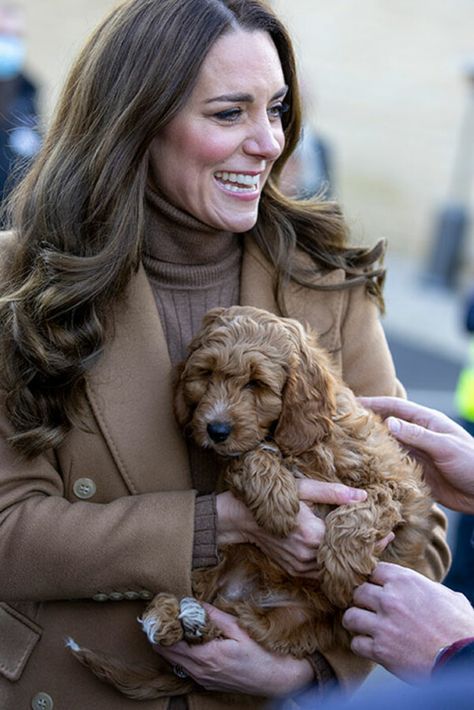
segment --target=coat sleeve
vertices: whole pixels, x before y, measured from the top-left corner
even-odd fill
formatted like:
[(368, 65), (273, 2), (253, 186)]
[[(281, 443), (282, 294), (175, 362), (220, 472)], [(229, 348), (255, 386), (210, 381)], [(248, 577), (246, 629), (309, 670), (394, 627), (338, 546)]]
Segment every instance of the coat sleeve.
[(2, 414), (0, 420), (0, 567), (0, 599), (7, 601), (22, 599), (32, 601), (90, 598), (97, 594), (168, 591), (185, 595), (191, 592), (190, 574), (193, 544), (195, 492), (190, 490), (124, 495), (106, 503), (96, 503), (84, 501), (70, 502), (64, 495), (64, 476), (53, 456), (40, 456), (25, 463), (5, 441), (11, 428)]
[(343, 316), (341, 338), (342, 373), (346, 384), (353, 390), (355, 394), (368, 396), (375, 395), (406, 396), (405, 390), (396, 377), (394, 364), (380, 320), (378, 307), (372, 298), (367, 295), (364, 286), (357, 286), (347, 291), (346, 309)]

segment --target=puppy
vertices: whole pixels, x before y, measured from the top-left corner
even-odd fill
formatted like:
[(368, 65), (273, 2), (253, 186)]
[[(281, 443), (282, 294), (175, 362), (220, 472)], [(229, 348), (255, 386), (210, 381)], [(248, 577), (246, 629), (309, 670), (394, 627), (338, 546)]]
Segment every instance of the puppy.
[[(193, 571), (193, 597), (179, 600), (168, 594), (157, 594), (140, 621), (152, 644), (172, 645), (183, 638), (192, 644), (219, 637), (221, 632), (212, 625), (199, 601), (207, 601), (238, 617), (239, 623), (253, 639), (270, 651), (301, 658), (317, 650), (325, 652), (335, 646), (349, 647), (350, 637), (341, 624), (342, 613), (350, 604), (354, 588), (369, 577), (379, 558), (421, 570), (434, 525), (431, 501), (418, 465), (407, 456), (376, 415), (363, 409), (335, 371), (314, 334), (306, 331), (299, 322), (250, 307), (211, 310), (190, 346), (188, 358), (178, 371), (175, 395), (175, 414), (184, 431), (200, 446), (212, 450), (226, 459), (225, 486), (251, 510), (258, 525), (274, 536), (286, 537), (295, 526), (299, 507), (297, 480), (303, 478), (342, 483), (366, 490), (366, 501), (342, 506), (315, 505), (314, 512), (325, 521), (325, 539), (316, 551), (318, 575), (317, 581), (291, 576), (252, 543), (221, 547), (218, 566)], [(179, 679), (161, 667), (152, 673), (138, 675), (113, 660), (74, 645), (71, 650), (80, 661), (131, 698), (143, 699), (187, 692), (193, 687), (189, 678)], [(392, 530), (396, 539), (380, 554), (378, 545)]]

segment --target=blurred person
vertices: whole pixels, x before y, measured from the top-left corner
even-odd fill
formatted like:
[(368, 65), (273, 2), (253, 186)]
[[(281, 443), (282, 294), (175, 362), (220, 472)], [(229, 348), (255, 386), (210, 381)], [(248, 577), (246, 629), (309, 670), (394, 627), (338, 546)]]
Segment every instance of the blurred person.
[[(466, 597), (411, 570), (390, 563), (379, 563), (369, 581), (361, 585), (354, 592), (354, 606), (345, 612), (342, 623), (354, 636), (351, 646), (355, 653), (378, 663), (397, 676), (405, 680), (428, 678), (434, 670), (446, 665), (463, 661), (470, 663), (471, 675), (474, 668), (474, 610)], [(442, 413), (414, 403), (394, 398), (361, 398), (361, 402), (385, 418), (391, 432), (423, 466), (425, 479), (431, 487), (435, 500), (453, 510), (465, 513), (474, 513), (474, 438), (459, 425)]]
[(280, 178), (279, 186), (283, 193), (298, 199), (309, 199), (316, 195), (321, 199), (331, 199), (335, 193), (333, 160), (331, 147), (329, 143), (313, 125), (308, 116), (312, 106), (311, 93), (307, 82), (302, 82), (303, 124), (298, 144), (286, 163)]
[(458, 665), (415, 685), (394, 685), (378, 683), (364, 687), (355, 695), (349, 698), (337, 692), (322, 703), (314, 689), (308, 689), (300, 693), (297, 698), (286, 699), (270, 706), (271, 710), (400, 710), (452, 710), (472, 710), (474, 693), (474, 677), (471, 666), (465, 664)]
[[(213, 306), (252, 305), (311, 323), (355, 394), (402, 394), (379, 318), (383, 272), (377, 264), (383, 248), (350, 248), (341, 212), (336, 203), (292, 201), (277, 189), (279, 173), (298, 141), (301, 111), (292, 43), (283, 25), (263, 0), (130, 0), (114, 8), (89, 39), (71, 71), (42, 149), (12, 199), (13, 232), (2, 234), (0, 317), (1, 392), (0, 429), (0, 696), (3, 708), (42, 707), (127, 709), (137, 705), (80, 666), (63, 643), (67, 634), (88, 648), (100, 648), (129, 664), (154, 669), (161, 654), (180, 679), (186, 673), (196, 684), (188, 703), (195, 710), (228, 707), (228, 693), (244, 695), (232, 707), (262, 706), (263, 697), (285, 694), (316, 680), (322, 693), (330, 683), (355, 684), (366, 676), (371, 664), (340, 648), (299, 658), (270, 653), (253, 641), (234, 618), (212, 606), (209, 613), (228, 638), (193, 647), (183, 642), (154, 651), (136, 620), (157, 591), (189, 596), (193, 569), (218, 564), (218, 546), (248, 541), (257, 545), (290, 574), (317, 579), (317, 550), (326, 528), (307, 503), (319, 501), (335, 505), (364, 499), (364, 492), (316, 481), (299, 481), (300, 506), (297, 527), (284, 539), (262, 532), (247, 508), (228, 491), (216, 492), (219, 463), (210, 451), (188, 446), (172, 414), (173, 365), (181, 361), (206, 312)], [(431, 578), (441, 579), (449, 561), (443, 514), (435, 510), (438, 522), (423, 569)], [(154, 699), (146, 704), (149, 709), (187, 707), (188, 699)]]
[[(461, 591), (474, 605), (474, 547), (472, 543), (474, 539), (474, 515), (463, 512), (458, 516), (453, 546), (453, 556), (452, 565), (445, 580), (445, 584), (456, 591)], [(456, 386), (455, 395), (455, 402), (457, 414), (457, 420), (465, 430), (474, 436), (474, 291), (470, 290), (464, 300), (462, 318), (463, 327), (470, 339), (467, 361), (461, 369)]]
[(28, 164), (38, 151), (41, 141), (38, 129), (37, 88), (33, 81), (24, 72), (24, 63), (26, 54), (24, 32), (24, 15), (20, 7), (12, 3), (0, 4), (0, 204), (6, 198), (20, 178)]

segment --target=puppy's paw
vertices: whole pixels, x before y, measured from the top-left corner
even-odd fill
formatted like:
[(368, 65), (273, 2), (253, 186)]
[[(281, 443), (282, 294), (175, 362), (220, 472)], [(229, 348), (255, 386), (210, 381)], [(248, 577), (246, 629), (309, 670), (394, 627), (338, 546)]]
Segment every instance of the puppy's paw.
[(183, 628), (179, 617), (180, 611), (179, 601), (173, 595), (167, 594), (157, 594), (145, 611), (142, 617), (138, 619), (151, 644), (157, 644), (165, 646), (169, 646), (174, 644), (183, 639)]
[(179, 618), (184, 632), (184, 638), (188, 641), (198, 641), (203, 639), (207, 626), (207, 615), (205, 610), (197, 600), (191, 597), (183, 597), (180, 602)]

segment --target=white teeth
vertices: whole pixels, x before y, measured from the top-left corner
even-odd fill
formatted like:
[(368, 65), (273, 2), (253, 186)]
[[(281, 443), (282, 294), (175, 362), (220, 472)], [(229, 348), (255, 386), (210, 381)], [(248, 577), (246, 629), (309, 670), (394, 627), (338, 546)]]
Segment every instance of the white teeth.
[[(253, 191), (258, 188), (259, 180), (259, 175), (252, 175), (240, 173), (231, 173), (224, 171), (219, 171), (215, 173), (215, 177), (221, 182), (222, 186), (232, 192), (247, 191)], [(233, 183), (235, 184), (228, 184)]]

